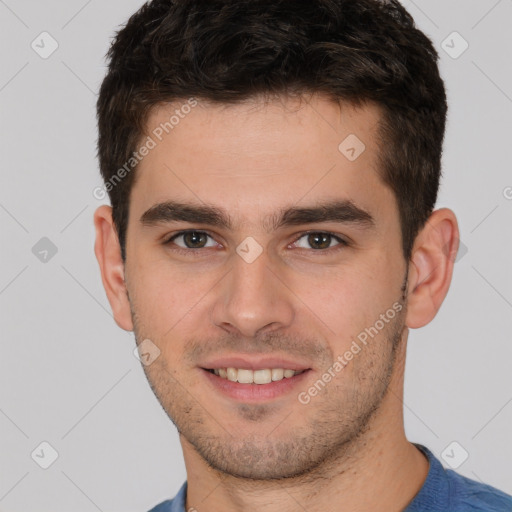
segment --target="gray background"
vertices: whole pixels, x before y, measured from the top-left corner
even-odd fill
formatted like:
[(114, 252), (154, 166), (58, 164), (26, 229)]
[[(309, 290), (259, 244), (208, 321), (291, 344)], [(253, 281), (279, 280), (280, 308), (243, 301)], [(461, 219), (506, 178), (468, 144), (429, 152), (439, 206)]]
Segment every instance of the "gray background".
[[(104, 55), (114, 31), (142, 4), (139, 0), (77, 0), (59, 1), (0, 0), (1, 72), (0, 76), (1, 148), (0, 218), (2, 238), (0, 277), (1, 344), (0, 373), (0, 511), (142, 511), (175, 494), (186, 477), (176, 431), (151, 392), (138, 359), (133, 356), (134, 338), (114, 324), (94, 255), (93, 211), (100, 204), (91, 191), (101, 184), (95, 156), (95, 99), (104, 71)], [(411, 331), (406, 375), (405, 418), (408, 437), (431, 448), (447, 464), (460, 464), (458, 472), (512, 493), (512, 381), (510, 372), (512, 319), (512, 177), (510, 159), (512, 127), (511, 0), (448, 1), (444, 0), (403, 1), (421, 28), (436, 42), (448, 91), (450, 111), (444, 158), (444, 177), (438, 205), (452, 208), (459, 217), (462, 245), (448, 297), (435, 320), (423, 329)], [(33, 41), (48, 52), (52, 43), (42, 32), (47, 31), (60, 46), (45, 60), (30, 46)], [(47, 441), (59, 455), (51, 466), (44, 470), (39, 465), (51, 462), (51, 450), (42, 443)], [(457, 31), (470, 47), (460, 55), (465, 43), (452, 32)]]

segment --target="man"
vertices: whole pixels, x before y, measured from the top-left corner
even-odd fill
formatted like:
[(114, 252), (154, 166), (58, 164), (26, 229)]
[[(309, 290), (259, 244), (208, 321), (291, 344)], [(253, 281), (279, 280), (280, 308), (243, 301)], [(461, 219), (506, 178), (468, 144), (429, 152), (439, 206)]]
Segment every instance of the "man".
[(143, 6), (117, 35), (109, 53), (109, 67), (98, 101), (100, 167), (113, 207), (103, 206), (95, 211), (96, 251), (106, 292), (118, 326), (134, 331), (146, 375), (155, 395), (179, 431), (188, 477), (175, 499), (160, 504), (152, 511), (437, 511), (512, 511), (512, 497), (446, 470), (426, 447), (408, 442), (404, 433), (402, 396), (408, 329), (421, 327), (433, 320), (449, 289), (459, 234), (456, 217), (449, 208), (434, 210), (438, 190), (447, 102), (434, 48), (399, 2), (371, 0), (237, 0), (156, 0)]

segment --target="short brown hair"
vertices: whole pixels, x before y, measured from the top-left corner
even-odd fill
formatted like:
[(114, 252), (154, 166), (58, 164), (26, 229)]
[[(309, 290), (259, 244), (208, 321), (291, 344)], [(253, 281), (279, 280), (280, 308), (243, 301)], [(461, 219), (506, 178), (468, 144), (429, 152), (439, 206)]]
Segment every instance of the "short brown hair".
[[(150, 109), (163, 102), (182, 100), (192, 97), (222, 103), (234, 103), (259, 95), (322, 93), (335, 100), (358, 104), (372, 102), (380, 106), (383, 113), (380, 125), (380, 176), (396, 195), (401, 224), (403, 256), (409, 261), (414, 240), (433, 210), (437, 197), (441, 172), (441, 158), (447, 110), (445, 89), (437, 66), (438, 55), (429, 38), (417, 28), (408, 12), (395, 0), (153, 0), (140, 8), (117, 34), (108, 53), (108, 72), (101, 86), (97, 106), (99, 135), (98, 152), (101, 174), (106, 185), (132, 157), (144, 133), (144, 127)], [(114, 185), (107, 188), (113, 209), (113, 217), (124, 262), (130, 194), (136, 169)]]

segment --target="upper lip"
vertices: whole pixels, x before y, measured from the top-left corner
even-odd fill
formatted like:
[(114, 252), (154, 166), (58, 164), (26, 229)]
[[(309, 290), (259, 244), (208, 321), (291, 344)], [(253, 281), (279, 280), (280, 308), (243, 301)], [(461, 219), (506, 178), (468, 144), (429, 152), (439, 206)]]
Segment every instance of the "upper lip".
[(304, 362), (283, 357), (271, 357), (264, 355), (257, 356), (257, 355), (233, 355), (213, 358), (199, 365), (201, 367), (205, 369), (232, 368), (257, 370), (278, 368), (296, 370), (300, 371), (310, 369), (310, 366)]

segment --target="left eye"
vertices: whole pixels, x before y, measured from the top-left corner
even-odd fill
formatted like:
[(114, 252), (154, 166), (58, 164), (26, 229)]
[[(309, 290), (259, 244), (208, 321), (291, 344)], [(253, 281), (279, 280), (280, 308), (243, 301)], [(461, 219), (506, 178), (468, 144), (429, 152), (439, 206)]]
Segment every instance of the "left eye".
[(331, 248), (331, 241), (337, 241), (339, 245), (344, 246), (348, 245), (344, 240), (330, 233), (326, 232), (311, 232), (303, 235), (296, 241), (293, 244), (294, 246), (298, 244), (301, 239), (306, 239), (306, 243), (310, 247), (298, 246), (301, 248), (306, 248), (304, 249), (312, 248), (316, 250), (326, 250)]

